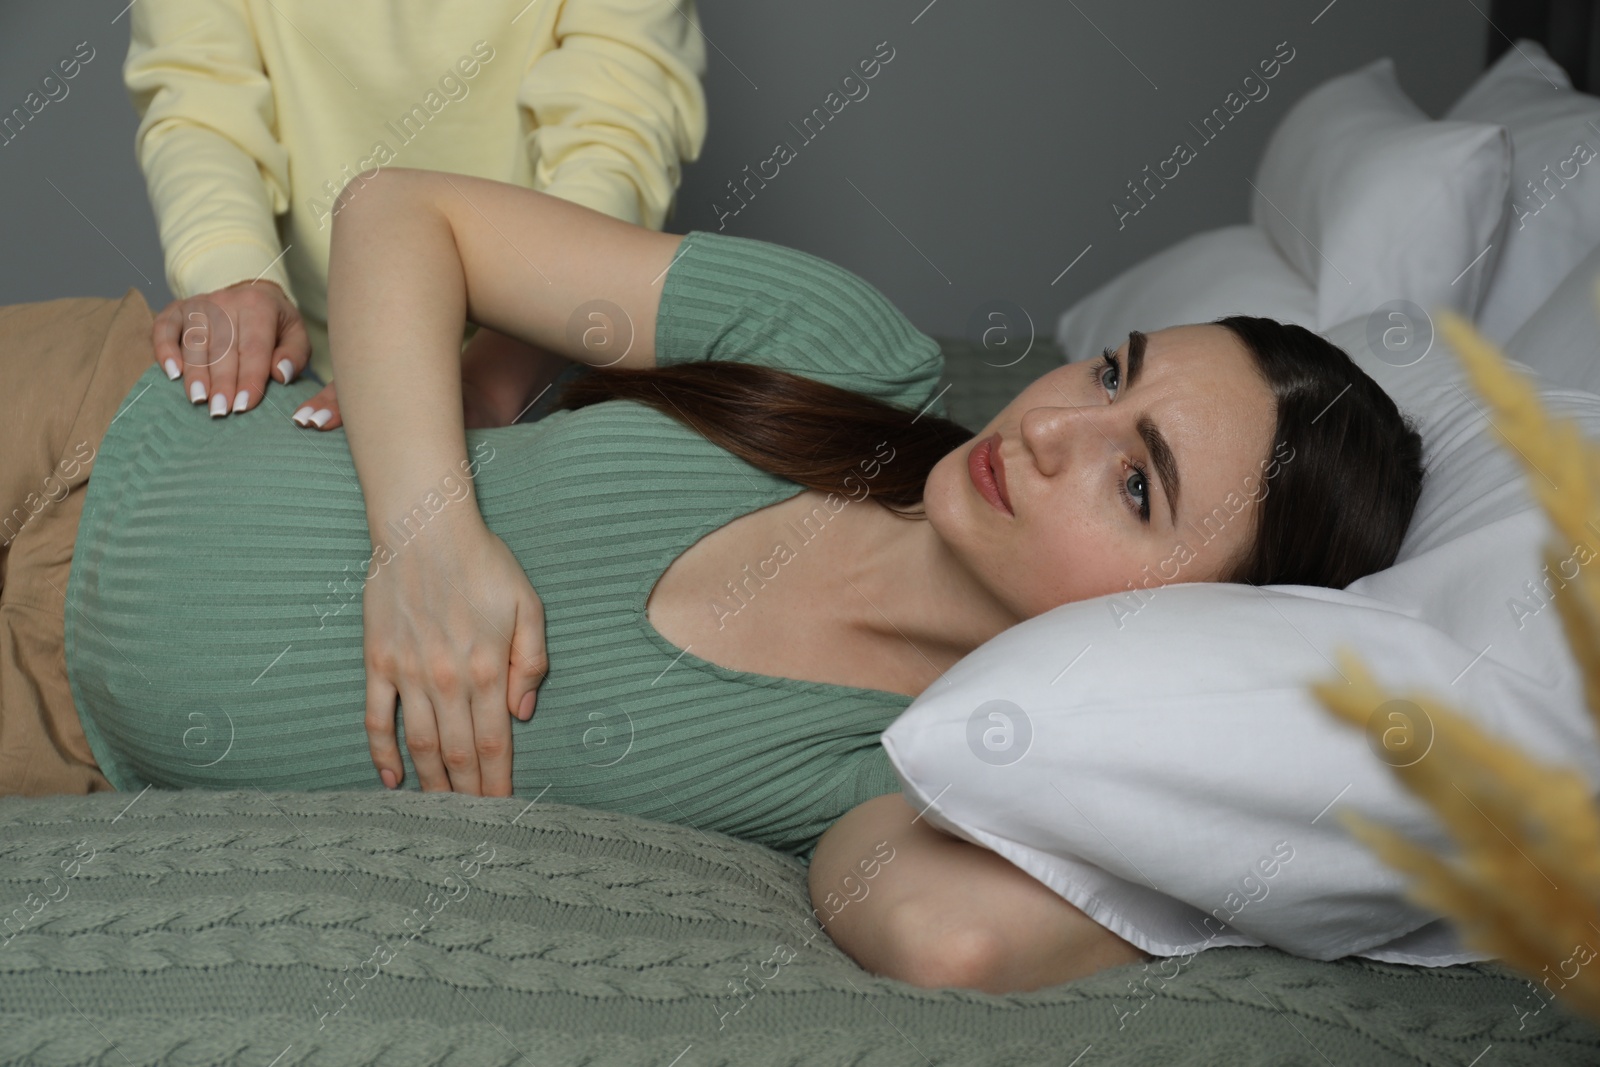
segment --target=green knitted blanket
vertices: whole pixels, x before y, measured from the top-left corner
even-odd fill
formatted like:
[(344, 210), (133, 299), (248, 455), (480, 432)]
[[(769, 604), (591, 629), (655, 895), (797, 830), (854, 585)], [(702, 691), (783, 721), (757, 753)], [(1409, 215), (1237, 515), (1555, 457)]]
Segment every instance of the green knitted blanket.
[(920, 989), (867, 974), (834, 947), (811, 919), (801, 864), (766, 848), (686, 827), (544, 802), (411, 792), (292, 793), (153, 792), (0, 800), (0, 1064), (509, 1065), (730, 1065), (1125, 1064), (1311, 1065), (1466, 1064), (1600, 1064), (1600, 1033), (1496, 963), (1427, 970), (1360, 960), (1313, 962), (1268, 949), (1213, 948), (1186, 965), (1131, 965), (1045, 991), (1011, 996)]

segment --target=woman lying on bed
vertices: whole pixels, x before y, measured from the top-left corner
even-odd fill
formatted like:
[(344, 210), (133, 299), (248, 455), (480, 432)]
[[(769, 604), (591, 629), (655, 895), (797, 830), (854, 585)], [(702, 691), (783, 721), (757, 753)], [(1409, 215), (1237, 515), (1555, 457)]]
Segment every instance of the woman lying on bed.
[[(347, 789), (386, 783), (604, 807), (737, 835), (811, 858), (810, 887), (834, 939), (868, 969), (921, 984), (1022, 991), (1142, 958), (1144, 954), (996, 855), (935, 830), (903, 801), (878, 734), (961, 657), (1008, 627), (1066, 602), (1124, 590), (1230, 492), (1259, 500), (1184, 563), (1178, 579), (1342, 585), (1392, 563), (1420, 489), (1420, 444), (1387, 396), (1336, 348), (1302, 329), (1248, 317), (1136, 335), (1098, 360), (1054, 368), (1024, 390), (976, 436), (939, 416), (940, 351), (869, 284), (831, 263), (781, 246), (707, 232), (659, 234), (535, 191), (461, 176), (388, 168), (339, 212), (333, 237), (328, 309), (344, 431), (301, 430), (286, 418), (316, 387), (273, 385), (260, 408), (213, 421), (153, 365), (132, 387), (100, 445), (72, 564), (64, 629), (72, 697), (100, 769), (115, 787)], [(463, 317), (601, 369), (572, 384), (559, 410), (535, 424), (464, 431), (458, 357)]]

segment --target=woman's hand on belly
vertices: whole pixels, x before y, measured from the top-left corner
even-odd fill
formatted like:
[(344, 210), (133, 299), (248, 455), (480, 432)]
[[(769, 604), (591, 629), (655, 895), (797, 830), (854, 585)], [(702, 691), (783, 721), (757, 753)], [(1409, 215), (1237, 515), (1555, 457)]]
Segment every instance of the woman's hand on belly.
[(509, 714), (531, 718), (538, 686), (547, 672), (543, 606), (514, 555), (484, 524), (475, 510), (447, 507), (398, 550), (374, 550), (373, 573), (363, 590), (364, 654), (367, 682), (366, 725), (373, 762), (391, 789), (399, 785), (404, 773), (396, 740), (395, 700), (402, 706), (406, 746), (424, 789), (509, 797), (511, 792), (512, 741)]
[(153, 320), (152, 339), (156, 363), (161, 364), (170, 378), (182, 378), (182, 388), (192, 403), (208, 403), (213, 418), (253, 408), (262, 400), (270, 376), (287, 385), (309, 362), (310, 348), (301, 313), (277, 284), (270, 281), (241, 282), (207, 294), (171, 301)]

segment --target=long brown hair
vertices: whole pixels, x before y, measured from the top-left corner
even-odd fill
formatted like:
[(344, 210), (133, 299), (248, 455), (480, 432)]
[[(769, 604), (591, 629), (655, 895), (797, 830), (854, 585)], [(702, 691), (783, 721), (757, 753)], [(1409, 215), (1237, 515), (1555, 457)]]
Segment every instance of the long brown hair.
[[(626, 399), (645, 403), (672, 417), (753, 466), (814, 490), (860, 499), (859, 484), (867, 487), (868, 495), (904, 519), (920, 514), (926, 480), (934, 465), (953, 449), (972, 439), (973, 432), (948, 419), (895, 406), (881, 400), (776, 368), (732, 361), (710, 361), (637, 369), (606, 369), (571, 378), (551, 410), (579, 408), (605, 400)], [(887, 442), (893, 459), (879, 463), (875, 476), (863, 479), (857, 469)]]
[[(1305, 328), (1259, 317), (1233, 316), (1215, 321), (1244, 345), (1277, 401), (1275, 453), (1290, 449), (1260, 507), (1254, 533), (1221, 580), (1253, 584), (1304, 584), (1339, 588), (1393, 563), (1419, 497), (1423, 475), (1421, 438), (1390, 397), (1339, 348)], [(642, 369), (593, 371), (569, 380), (553, 409), (574, 409), (610, 399), (632, 399), (662, 411), (753, 466), (815, 490), (860, 498), (849, 490), (850, 481), (867, 484), (870, 496), (904, 519), (920, 514), (927, 476), (944, 455), (972, 439), (975, 433), (950, 420), (909, 410), (780, 369), (731, 361), (708, 361)], [(895, 451), (872, 479), (860, 479), (855, 469), (886, 441)]]
[(1230, 316), (1216, 320), (1248, 350), (1276, 399), (1275, 443), (1289, 447), (1293, 460), (1280, 464), (1270, 491), (1262, 500), (1253, 538), (1221, 580), (1250, 584), (1299, 584), (1343, 588), (1361, 577), (1393, 565), (1421, 493), (1423, 440), (1389, 395), (1340, 348), (1305, 327), (1260, 317)]

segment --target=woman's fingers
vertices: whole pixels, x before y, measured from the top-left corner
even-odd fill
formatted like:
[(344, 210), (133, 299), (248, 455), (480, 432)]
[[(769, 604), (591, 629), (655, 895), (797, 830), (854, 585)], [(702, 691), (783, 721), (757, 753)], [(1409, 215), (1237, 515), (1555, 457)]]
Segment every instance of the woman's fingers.
[(507, 707), (512, 714), (525, 722), (532, 717), (536, 700), (536, 691), (548, 671), (548, 659), (545, 644), (545, 623), (542, 605), (536, 598), (530, 601), (525, 599), (519, 603), (513, 633), (507, 683)]
[[(505, 692), (505, 671), (494, 666), (499, 653), (487, 651), (473, 654), (472, 664), (465, 672), (435, 664), (429, 676), (433, 687), (404, 685), (397, 690), (381, 678), (376, 685), (370, 682), (366, 725), (372, 759), (382, 775), (384, 768), (393, 769), (396, 783), (400, 780), (400, 758), (395, 742), (393, 699), (384, 694), (399, 692), (406, 745), (423, 791), (455, 791), (474, 795), (511, 796), (512, 744), (509, 720), (502, 711), (501, 694)], [(369, 670), (369, 680), (378, 674)]]
[(231, 368), (236, 357), (237, 333), (237, 319), (207, 297), (195, 297), (184, 302), (181, 309), (180, 347), (182, 351), (185, 388), (191, 403), (204, 406), (217, 413), (212, 398), (219, 395), (219, 385), (225, 370), (231, 379)]
[[(155, 360), (172, 379), (182, 378), (184, 392), (193, 404), (204, 404), (213, 417), (254, 408), (263, 397), (269, 377), (288, 385), (303, 369), (311, 356), (308, 335), (298, 309), (274, 283), (253, 281), (169, 303), (154, 320), (151, 333)], [(322, 417), (326, 428), (339, 425), (335, 405), (331, 413)]]
[(297, 409), (291, 417), (299, 426), (324, 430), (330, 430), (341, 426), (342, 422), (334, 382), (329, 382), (309, 401)]
[[(431, 750), (430, 758), (441, 767), (444, 780), (442, 789), (478, 795), (480, 791), (470, 680), (458, 667), (435, 660), (428, 676), (431, 686), (427, 695), (433, 711), (428, 728), (434, 736), (424, 741), (424, 750)], [(422, 774), (417, 748), (411, 745), (411, 717), (406, 718), (408, 749)]]
[(271, 357), (277, 345), (280, 317), (276, 307), (269, 302), (260, 299), (241, 303), (236, 317), (239, 322), (239, 336), (236, 359), (226, 361), (227, 367), (219, 377), (223, 380), (212, 385), (212, 413), (223, 414), (248, 410), (260, 402), (269, 377)]
[(300, 311), (276, 283), (258, 279), (235, 284), (209, 295), (211, 300), (236, 324), (237, 334), (230, 358), (217, 364), (211, 387), (212, 414), (223, 414), (252, 409), (263, 397), (268, 379), (275, 374), (285, 384), (310, 355)]
[[(509, 673), (502, 641), (480, 641), (457, 655), (456, 663), (447, 666), (444, 660), (436, 660), (430, 673), (433, 687), (428, 694), (435, 710), (439, 755), (452, 790), (475, 795), (510, 796), (512, 789), (512, 743), (510, 721), (502, 709)], [(410, 718), (406, 719), (409, 742)]]
[(439, 733), (436, 707), (423, 690), (406, 687), (400, 690), (400, 699), (405, 729), (405, 744), (418, 775), (420, 787), (424, 791), (451, 792), (451, 782), (441, 757), (442, 740)]
[(469, 723), (472, 735), (471, 770), (477, 789), (465, 789), (459, 784), (452, 768), (452, 782), (459, 791), (475, 792), (488, 796), (510, 796), (512, 791), (512, 742), (510, 721), (503, 709), (503, 696), (506, 691), (508, 671), (504, 653), (496, 645), (473, 649), (469, 654), (472, 688), (472, 705)]
[(286, 385), (295, 380), (309, 362), (310, 356), (309, 338), (302, 318), (297, 313), (284, 316), (288, 321), (280, 323), (278, 345), (271, 355), (271, 376), (281, 383)]
[(364, 723), (368, 738), (371, 758), (387, 788), (397, 788), (404, 779), (404, 767), (397, 744), (395, 723), (397, 690), (382, 674), (370, 666), (366, 671), (366, 713)]
[(180, 345), (181, 300), (174, 300), (154, 317), (152, 329), (152, 339), (155, 362), (160, 365), (171, 380), (179, 380), (184, 376), (183, 355)]
[(513, 790), (513, 736), (507, 701), (529, 702), (545, 673), (544, 612), (523, 568), (505, 544), (477, 520), (443, 533), (438, 555), (408, 551), (363, 587), (365, 665), (370, 679), (367, 718), (370, 751), (378, 771), (398, 767), (393, 702), (398, 693), (405, 746), (424, 791), (450, 790), (477, 795), (510, 796)]
[(210, 397), (214, 366), (233, 343), (232, 324), (218, 308), (203, 297), (175, 301), (164, 310), (154, 329), (156, 355), (170, 378), (174, 364), (178, 368), (185, 394), (192, 404), (205, 404)]
[(214, 303), (204, 309), (209, 322), (209, 330), (206, 336), (207, 351), (203, 357), (209, 377), (209, 388), (205, 403), (210, 415), (215, 418), (225, 417), (232, 409), (239, 381), (240, 351), (245, 337), (258, 338), (261, 326), (258, 315), (247, 307), (223, 307)]

